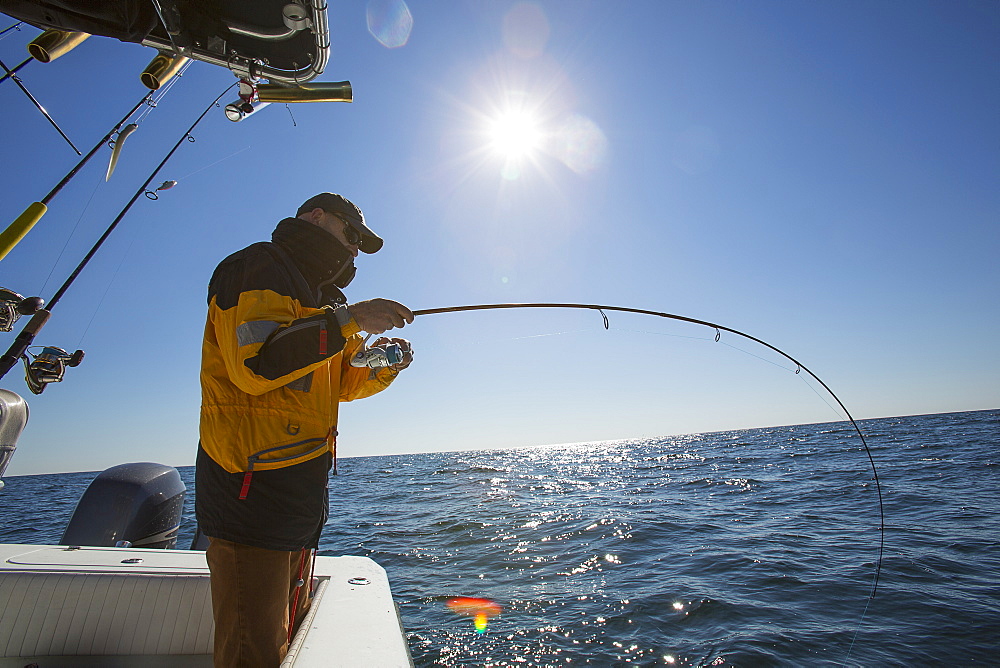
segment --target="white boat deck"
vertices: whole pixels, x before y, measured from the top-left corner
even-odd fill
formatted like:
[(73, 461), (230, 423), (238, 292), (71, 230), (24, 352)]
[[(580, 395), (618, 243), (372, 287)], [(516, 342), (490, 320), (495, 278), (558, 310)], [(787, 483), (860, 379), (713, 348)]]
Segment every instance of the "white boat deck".
[[(208, 573), (204, 552), (194, 551), (0, 544), (0, 668), (21, 668), (33, 662), (42, 668), (132, 667), (155, 668), (212, 666), (213, 625)], [(313, 606), (297, 633), (282, 668), (385, 666), (413, 666), (384, 568), (364, 557), (317, 557), (315, 575), (317, 584)]]

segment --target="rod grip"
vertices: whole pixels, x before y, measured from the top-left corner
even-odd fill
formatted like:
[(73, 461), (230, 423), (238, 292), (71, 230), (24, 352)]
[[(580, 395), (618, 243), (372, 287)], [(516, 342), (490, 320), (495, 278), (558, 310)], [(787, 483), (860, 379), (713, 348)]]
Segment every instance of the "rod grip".
[(47, 210), (47, 206), (40, 202), (34, 202), (27, 207), (24, 212), (15, 219), (0, 235), (0, 261), (9, 253), (43, 216)]

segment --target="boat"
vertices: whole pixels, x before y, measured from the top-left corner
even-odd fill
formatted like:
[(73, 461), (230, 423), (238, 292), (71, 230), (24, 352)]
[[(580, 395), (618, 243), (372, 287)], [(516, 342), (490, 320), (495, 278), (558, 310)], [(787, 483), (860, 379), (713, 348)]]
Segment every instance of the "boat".
[[(81, 546), (0, 544), (0, 668), (20, 668), (33, 664), (41, 668), (110, 668), (138, 666), (153, 668), (212, 666), (213, 624), (208, 572), (203, 551)], [(385, 571), (371, 559), (355, 556), (317, 557), (314, 574), (314, 601), (292, 641), (281, 668), (381, 666), (413, 666)]]
[(310, 81), (323, 72), (328, 62), (330, 41), (326, 2), (318, 0), (295, 2), (268, 0), (232, 3), (194, 3), (181, 0), (112, 0), (96, 3), (86, 0), (0, 0), (0, 12), (44, 30), (28, 49), (32, 57), (39, 62), (49, 62), (67, 53), (92, 35), (108, 37), (153, 48), (158, 52), (142, 75), (143, 83), (151, 88), (160, 87), (190, 58), (229, 69), (240, 78), (263, 78), (276, 85), (296, 86)]
[[(188, 550), (176, 548), (185, 488), (175, 468), (154, 463), (143, 462), (117, 465), (99, 474), (82, 497), (58, 545), (0, 544), (0, 667), (212, 666), (213, 618), (204, 538), (199, 536)], [(30, 61), (48, 62), (64, 55), (92, 34), (151, 46), (157, 53), (139, 77), (149, 90), (159, 89), (191, 59), (230, 69), (240, 82), (240, 98), (225, 108), (229, 119), (237, 122), (267, 102), (351, 101), (350, 83), (309, 84), (327, 65), (330, 45), (326, 3), (313, 0), (302, 3), (269, 0), (201, 5), (173, 0), (124, 0), (96, 4), (87, 0), (34, 1), (0, 0), (0, 11), (45, 31), (28, 47), (32, 57), (6, 72), (8, 79)], [(412, 666), (412, 660), (385, 570), (371, 559), (357, 556), (318, 556), (312, 573), (313, 602), (294, 636), (282, 666)], [(3, 373), (23, 360), (29, 389), (37, 395), (82, 360), (83, 353), (48, 347), (29, 358), (28, 346), (49, 315), (38, 297), (25, 298), (13, 290), (0, 289), (0, 331), (11, 331), (18, 317), (30, 314), (31, 320), (5, 355)], [(0, 388), (0, 478), (6, 469), (28, 417), (28, 405), (17, 393)], [(5, 233), (7, 251), (44, 215), (44, 203), (33, 205)]]
[[(204, 553), (205, 537), (197, 534), (190, 550), (176, 549), (186, 488), (175, 468), (155, 463), (141, 462), (114, 466), (96, 476), (80, 499), (59, 545), (0, 544), (0, 668), (34, 665), (44, 668), (211, 666), (214, 629), (208, 569)], [(385, 570), (370, 558), (355, 556), (317, 556), (308, 584), (313, 590), (313, 602), (293, 638), (281, 667), (358, 666), (402, 667), (413, 666), (403, 628)], [(0, 390), (0, 435), (5, 446), (26, 420), (26, 405), (10, 391)]]

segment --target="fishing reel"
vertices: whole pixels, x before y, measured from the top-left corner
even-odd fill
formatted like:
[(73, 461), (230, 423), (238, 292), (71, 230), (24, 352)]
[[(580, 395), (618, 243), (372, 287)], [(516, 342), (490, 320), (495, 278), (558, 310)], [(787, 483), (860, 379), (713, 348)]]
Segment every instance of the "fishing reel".
[(85, 354), (83, 350), (77, 350), (72, 354), (60, 348), (46, 346), (37, 354), (29, 352), (22, 357), (26, 372), (26, 382), (31, 392), (37, 395), (42, 393), (49, 383), (59, 382), (63, 380), (67, 367), (77, 367), (83, 359)]
[(239, 122), (265, 107), (270, 103), (260, 101), (258, 94), (258, 85), (256, 77), (242, 77), (239, 83), (239, 99), (227, 104), (225, 108), (225, 114), (228, 119), (233, 122)]
[(410, 351), (409, 346), (393, 343), (382, 346), (373, 346), (360, 351), (350, 360), (350, 365), (354, 367), (366, 368), (381, 368), (391, 366), (402, 362), (405, 356)]
[(26, 298), (11, 290), (4, 288), (0, 288), (0, 332), (10, 332), (18, 319), (23, 315), (32, 315), (40, 309), (44, 303), (42, 299), (37, 297)]

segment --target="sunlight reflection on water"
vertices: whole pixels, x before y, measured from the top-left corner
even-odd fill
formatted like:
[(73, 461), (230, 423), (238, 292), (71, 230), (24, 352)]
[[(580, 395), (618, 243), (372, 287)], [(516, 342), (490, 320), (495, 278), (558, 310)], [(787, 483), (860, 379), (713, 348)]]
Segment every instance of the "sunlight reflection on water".
[[(878, 536), (875, 494), (863, 457), (849, 431), (831, 424), (520, 449), (342, 459), (340, 475), (331, 479), (330, 521), (320, 542), (322, 555), (357, 554), (371, 557), (387, 569), (416, 666), (487, 666), (644, 665), (717, 666), (843, 664), (869, 591)], [(892, 544), (873, 607), (879, 611), (863, 625), (848, 665), (944, 665), (955, 662), (952, 647), (964, 647), (963, 662), (991, 665), (995, 656), (981, 634), (1000, 620), (995, 579), (998, 538), (982, 529), (998, 518), (997, 410), (971, 413), (864, 421), (881, 474), (892, 483), (884, 489)], [(58, 542), (75, 500), (95, 474), (11, 477), (1, 496), (0, 528), (6, 541)], [(470, 617), (458, 617), (443, 604), (455, 596), (488, 597), (504, 609), (479, 633)], [(179, 547), (190, 545), (194, 516), (188, 495)], [(183, 467), (181, 477), (193, 491), (193, 470)]]

